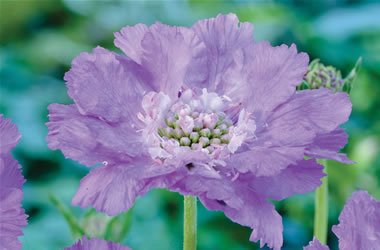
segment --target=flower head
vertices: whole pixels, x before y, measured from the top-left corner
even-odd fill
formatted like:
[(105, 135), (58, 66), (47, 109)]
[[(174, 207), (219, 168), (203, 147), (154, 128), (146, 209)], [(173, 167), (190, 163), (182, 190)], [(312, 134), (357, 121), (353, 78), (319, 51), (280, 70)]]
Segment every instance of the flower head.
[(71, 70), (65, 75), (69, 94), (76, 104), (70, 105), (50, 104), (48, 144), (51, 149), (59, 149), (68, 157), (88, 166), (103, 162), (105, 164), (92, 170), (82, 181), (72, 203), (84, 207), (91, 206), (110, 215), (114, 215), (127, 210), (133, 205), (135, 199), (153, 188), (165, 188), (186, 195), (197, 196), (209, 210), (222, 210), (232, 221), (253, 228), (251, 239), (279, 250), (282, 244), (282, 219), (268, 199), (280, 200), (298, 193), (310, 192), (320, 185), (323, 176), (322, 167), (314, 159), (304, 160), (304, 155), (313, 158), (328, 158), (350, 163), (344, 154), (336, 152), (346, 144), (347, 136), (339, 126), (347, 120), (351, 111), (351, 104), (346, 93), (334, 93), (327, 89), (296, 91), (296, 86), (301, 83), (308, 66), (308, 56), (304, 53), (298, 53), (294, 45), (273, 47), (267, 42), (253, 42), (253, 25), (249, 23), (240, 23), (235, 14), (228, 14), (197, 22), (191, 28), (177, 27), (156, 23), (149, 27), (143, 24), (125, 27), (115, 35), (115, 43), (127, 56), (118, 54), (99, 47), (91, 53), (82, 53), (73, 61)]
[(119, 243), (109, 242), (108, 242), (103, 239), (93, 238), (89, 240), (85, 234), (78, 242), (77, 242), (70, 247), (67, 247), (62, 250), (95, 250), (93, 249), (102, 250), (130, 250), (132, 249)]
[(15, 249), (21, 249), (22, 244), (17, 237), (23, 235), (21, 228), (27, 226), (27, 216), (24, 210), (21, 206), (21, 201), (23, 197), (22, 187), (25, 180), (20, 170), (21, 167), (13, 157), (10, 152), (16, 145), (21, 137), (21, 136), (18, 132), (17, 128), (9, 119), (5, 119), (1, 113), (0, 116), (0, 205), (0, 240), (2, 249), (12, 250)]
[[(374, 198), (365, 191), (357, 191), (353, 193), (352, 197), (348, 199), (339, 217), (340, 224), (333, 226), (332, 230), (339, 239), (339, 250), (351, 250), (355, 249), (375, 250), (380, 249), (380, 202), (375, 200)], [(317, 238), (314, 238), (307, 247), (304, 247), (304, 250), (329, 250), (327, 246), (321, 244)]]

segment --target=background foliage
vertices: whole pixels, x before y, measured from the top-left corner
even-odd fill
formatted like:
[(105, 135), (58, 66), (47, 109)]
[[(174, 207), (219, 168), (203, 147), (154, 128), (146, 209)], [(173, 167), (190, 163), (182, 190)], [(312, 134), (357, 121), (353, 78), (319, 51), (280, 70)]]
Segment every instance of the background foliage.
[[(165, 24), (190, 26), (199, 19), (214, 17), (219, 13), (236, 12), (240, 20), (255, 23), (255, 40), (270, 40), (273, 45), (296, 43), (299, 50), (309, 53), (311, 59), (318, 58), (326, 65), (333, 65), (347, 74), (359, 56), (363, 57), (362, 67), (351, 95), (353, 110), (350, 120), (344, 127), (350, 136), (349, 143), (344, 150), (358, 164), (347, 166), (330, 161), (329, 176), (330, 199), (329, 216), (329, 228), (338, 222), (338, 215), (347, 198), (355, 189), (365, 189), (379, 201), (380, 159), (380, 23), (379, 18), (380, 4), (370, 0), (272, 1), (203, 1), (199, 0), (181, 1), (117, 1), (63, 0), (59, 1), (39, 0), (0, 0), (0, 95), (0, 112), (17, 124), (23, 137), (18, 146), (13, 152), (22, 165), (24, 175), (28, 181), (24, 186), (25, 197), (23, 203), (29, 218), (29, 224), (21, 238), (25, 250), (56, 249), (71, 245), (80, 233), (75, 227), (83, 228), (89, 235), (106, 234), (109, 239), (118, 240), (136, 249), (181, 249), (183, 205), (182, 198), (177, 194), (162, 190), (153, 190), (144, 197), (138, 199), (133, 210), (114, 219), (90, 210), (84, 211), (69, 204), (79, 184), (79, 180), (88, 172), (87, 168), (71, 160), (65, 160), (61, 152), (48, 150), (45, 140), (47, 133), (47, 106), (51, 103), (72, 103), (66, 93), (63, 74), (70, 69), (71, 60), (82, 51), (89, 51), (97, 45), (120, 52), (113, 44), (113, 32), (119, 31), (124, 26), (139, 23), (153, 24), (157, 19)], [(248, 242), (250, 230), (234, 223), (224, 217), (222, 213), (206, 211), (199, 203), (199, 249), (258, 249), (259, 245)], [(314, 192), (303, 195), (297, 195), (285, 201), (276, 203), (278, 211), (283, 215), (284, 229), (284, 249), (300, 249), (312, 239)], [(337, 239), (330, 229), (328, 242), (332, 249), (337, 249)]]

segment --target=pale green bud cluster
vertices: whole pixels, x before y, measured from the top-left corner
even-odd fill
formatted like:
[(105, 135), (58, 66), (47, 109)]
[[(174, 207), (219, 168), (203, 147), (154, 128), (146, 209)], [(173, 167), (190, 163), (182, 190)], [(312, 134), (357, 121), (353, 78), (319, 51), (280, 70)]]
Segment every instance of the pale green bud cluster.
[(202, 122), (198, 118), (200, 114), (197, 112), (191, 112), (190, 115), (194, 120), (194, 126), (193, 131), (189, 133), (185, 133), (182, 129), (179, 123), (179, 115), (174, 113), (169, 112), (165, 119), (166, 127), (162, 127), (158, 128), (158, 132), (159, 136), (165, 139), (174, 139), (179, 142), (180, 146), (184, 146), (189, 147), (193, 149), (206, 148), (211, 154), (215, 149), (214, 145), (228, 144), (230, 140), (228, 133), (231, 126), (233, 126), (233, 122), (223, 113), (218, 113), (218, 122), (211, 128), (208, 127)]
[(333, 89), (334, 92), (345, 92), (350, 93), (355, 78), (359, 69), (361, 62), (361, 56), (357, 61), (354, 67), (346, 78), (342, 78), (341, 72), (332, 66), (326, 66), (318, 61), (320, 59), (316, 59), (311, 62), (305, 75), (302, 84), (297, 87), (297, 90), (312, 89), (326, 88)]

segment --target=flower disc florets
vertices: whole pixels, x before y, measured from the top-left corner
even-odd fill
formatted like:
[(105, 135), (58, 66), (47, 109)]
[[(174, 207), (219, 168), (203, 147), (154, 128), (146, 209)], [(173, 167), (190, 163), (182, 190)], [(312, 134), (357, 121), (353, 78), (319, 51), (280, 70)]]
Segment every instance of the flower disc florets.
[(188, 150), (200, 151), (210, 155), (210, 161), (223, 157), (227, 157), (230, 153), (234, 153), (243, 141), (242, 139), (248, 136), (253, 137), (256, 128), (254, 120), (250, 118), (248, 113), (243, 109), (237, 109), (240, 113), (239, 118), (234, 121), (228, 117), (232, 107), (240, 106), (232, 103), (228, 97), (221, 97), (214, 93), (210, 93), (204, 88), (201, 93), (197, 94), (190, 89), (178, 93), (178, 99), (172, 101), (166, 94), (151, 92), (144, 96), (142, 103), (145, 112), (145, 116), (139, 112), (138, 118), (145, 123), (146, 127), (142, 132), (145, 136), (147, 145), (149, 145), (152, 158), (162, 160), (173, 157), (180, 152)]

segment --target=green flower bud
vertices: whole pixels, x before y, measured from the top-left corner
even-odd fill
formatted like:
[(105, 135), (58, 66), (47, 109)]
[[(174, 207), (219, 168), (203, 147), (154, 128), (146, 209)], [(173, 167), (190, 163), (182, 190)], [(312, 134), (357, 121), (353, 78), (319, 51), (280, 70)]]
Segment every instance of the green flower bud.
[(172, 134), (174, 138), (179, 139), (184, 136), (184, 134), (182, 130), (183, 129), (181, 129), (177, 127), (177, 128), (174, 129)]
[(331, 66), (326, 66), (318, 61), (320, 59), (316, 59), (311, 62), (308, 68), (308, 70), (301, 85), (297, 86), (297, 90), (310, 89), (328, 88), (333, 89), (334, 92), (345, 92), (350, 93), (353, 83), (361, 64), (361, 58), (360, 56), (354, 67), (346, 78), (342, 78), (340, 71), (335, 68)]
[(222, 131), (218, 128), (217, 128), (213, 130), (212, 133), (212, 137), (217, 138), (218, 138), (222, 135)]
[(228, 132), (228, 126), (227, 125), (223, 123), (223, 124), (220, 125), (219, 128), (220, 129), (222, 134), (227, 134)]
[(230, 140), (229, 135), (227, 134), (223, 135), (221, 138), (221, 142), (224, 144), (228, 144)]
[(172, 128), (175, 128), (176, 123), (176, 119), (172, 116), (167, 116), (169, 117), (166, 117), (165, 121), (168, 126)]
[(199, 140), (200, 136), (198, 132), (191, 132), (189, 136), (190, 140), (191, 138), (192, 143), (197, 143)]
[(174, 134), (173, 133), (173, 128), (169, 127), (166, 127), (165, 129), (165, 133), (168, 138), (173, 138)]
[(208, 146), (210, 143), (210, 142), (209, 138), (205, 137), (200, 137), (199, 142), (204, 148)]
[(194, 126), (193, 130), (197, 132), (199, 132), (203, 127), (203, 123), (197, 119), (195, 119), (194, 122)]
[(209, 128), (205, 128), (200, 131), (200, 135), (204, 137), (210, 137), (211, 136), (211, 132)]
[(191, 140), (187, 137), (182, 137), (180, 140), (180, 145), (183, 146), (190, 146), (191, 144)]
[(211, 144), (219, 144), (217, 145), (221, 144), (221, 140), (218, 138), (215, 138), (211, 139)]

